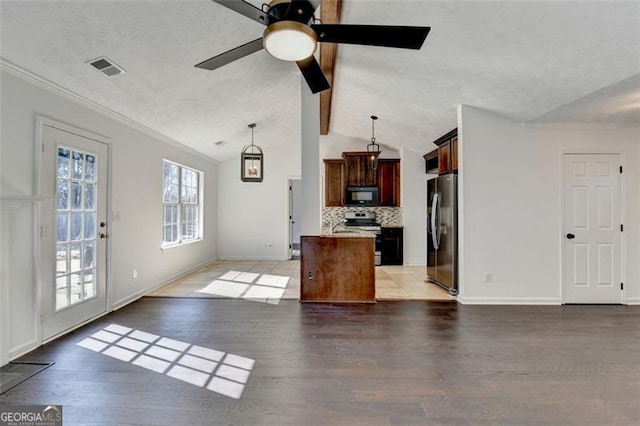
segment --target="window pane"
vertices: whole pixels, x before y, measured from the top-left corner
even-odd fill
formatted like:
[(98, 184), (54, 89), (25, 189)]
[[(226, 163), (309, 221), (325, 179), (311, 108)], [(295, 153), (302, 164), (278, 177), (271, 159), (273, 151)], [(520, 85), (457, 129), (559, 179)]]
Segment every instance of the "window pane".
[(178, 198), (179, 192), (178, 193), (179, 185), (178, 179), (179, 171), (179, 167), (176, 165), (168, 162), (164, 162), (163, 173), (163, 202), (178, 202)]
[(70, 243), (70, 270), (73, 272), (79, 271), (82, 269), (81, 260), (81, 251), (82, 243)]
[(68, 284), (69, 276), (67, 275), (56, 278), (56, 309), (61, 309), (69, 305), (68, 296)]
[(71, 209), (76, 210), (82, 209), (82, 190), (80, 182), (71, 182)]
[(84, 192), (85, 199), (85, 203), (84, 201), (85, 207), (83, 207), (87, 210), (94, 210), (95, 208), (95, 189), (96, 185), (91, 183), (85, 183), (85, 194)]
[(82, 300), (82, 291), (83, 291), (82, 287), (81, 274), (79, 273), (74, 273), (70, 275), (70, 303), (73, 304), (78, 302)]
[(91, 268), (84, 271), (83, 281), (84, 285), (84, 299), (92, 297), (96, 295), (95, 273), (95, 269)]
[(56, 239), (59, 242), (68, 241), (68, 227), (69, 215), (66, 213), (58, 213), (57, 216)]
[(96, 174), (96, 157), (92, 155), (86, 154), (86, 159), (85, 180), (93, 182), (95, 182)]
[(68, 209), (69, 182), (65, 180), (58, 180), (57, 185), (57, 208), (64, 210)]
[(95, 214), (93, 213), (87, 213), (86, 212), (85, 217), (84, 226), (85, 224), (84, 237), (86, 239), (94, 239), (95, 237)]
[(72, 213), (71, 216), (71, 232), (70, 239), (73, 241), (77, 240), (82, 239), (82, 223), (83, 213)]
[(73, 151), (72, 154), (72, 179), (83, 179), (84, 154)]
[(60, 148), (58, 150), (58, 162), (57, 173), (58, 177), (63, 178), (69, 178), (69, 162), (70, 152), (68, 149)]
[(67, 253), (68, 244), (58, 244), (56, 254), (56, 275), (60, 275), (65, 274), (69, 272), (68, 260), (68, 251)]
[(93, 247), (93, 242), (89, 242), (84, 244), (82, 259), (82, 268), (85, 269), (95, 266), (95, 253)]

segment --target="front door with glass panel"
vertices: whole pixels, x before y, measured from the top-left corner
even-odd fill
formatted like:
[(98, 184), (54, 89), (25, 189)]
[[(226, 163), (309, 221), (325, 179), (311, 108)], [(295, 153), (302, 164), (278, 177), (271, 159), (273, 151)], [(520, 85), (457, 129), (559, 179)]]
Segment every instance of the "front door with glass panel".
[(40, 282), (42, 298), (43, 341), (106, 312), (106, 243), (108, 236), (106, 217), (108, 144), (49, 126), (44, 124), (42, 131), (43, 152), (42, 157), (41, 191), (50, 197), (44, 203), (42, 216), (41, 273)]

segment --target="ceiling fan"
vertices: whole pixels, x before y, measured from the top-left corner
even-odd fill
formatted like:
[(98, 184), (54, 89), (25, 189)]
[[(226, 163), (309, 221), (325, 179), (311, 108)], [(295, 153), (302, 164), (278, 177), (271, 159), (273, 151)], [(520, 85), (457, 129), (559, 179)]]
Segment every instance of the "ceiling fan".
[(339, 43), (413, 49), (421, 49), (431, 27), (327, 24), (317, 23), (314, 13), (322, 0), (273, 0), (259, 8), (242, 0), (212, 0), (215, 2), (266, 26), (262, 37), (201, 62), (195, 66), (202, 69), (213, 70), (260, 50), (264, 49), (273, 56), (281, 60), (296, 62), (311, 91), (316, 93), (329, 89), (329, 84), (313, 54), (319, 42)]

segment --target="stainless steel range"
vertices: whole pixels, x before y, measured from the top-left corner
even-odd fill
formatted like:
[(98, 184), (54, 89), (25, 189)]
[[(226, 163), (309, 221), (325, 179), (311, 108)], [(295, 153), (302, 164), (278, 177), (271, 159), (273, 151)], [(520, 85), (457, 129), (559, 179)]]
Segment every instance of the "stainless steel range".
[(355, 229), (371, 232), (375, 234), (374, 255), (374, 262), (377, 267), (381, 264), (381, 249), (382, 243), (381, 228), (381, 224), (376, 222), (376, 212), (360, 212), (352, 211), (350, 212), (345, 212), (346, 226)]

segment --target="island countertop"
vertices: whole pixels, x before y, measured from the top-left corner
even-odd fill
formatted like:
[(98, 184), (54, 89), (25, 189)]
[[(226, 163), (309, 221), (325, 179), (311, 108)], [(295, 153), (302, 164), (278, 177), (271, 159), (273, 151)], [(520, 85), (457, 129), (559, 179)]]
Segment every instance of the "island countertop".
[(365, 231), (357, 229), (353, 229), (343, 226), (338, 226), (332, 233), (329, 227), (323, 227), (321, 232), (320, 237), (346, 237), (371, 238), (375, 238), (376, 234), (369, 231)]

